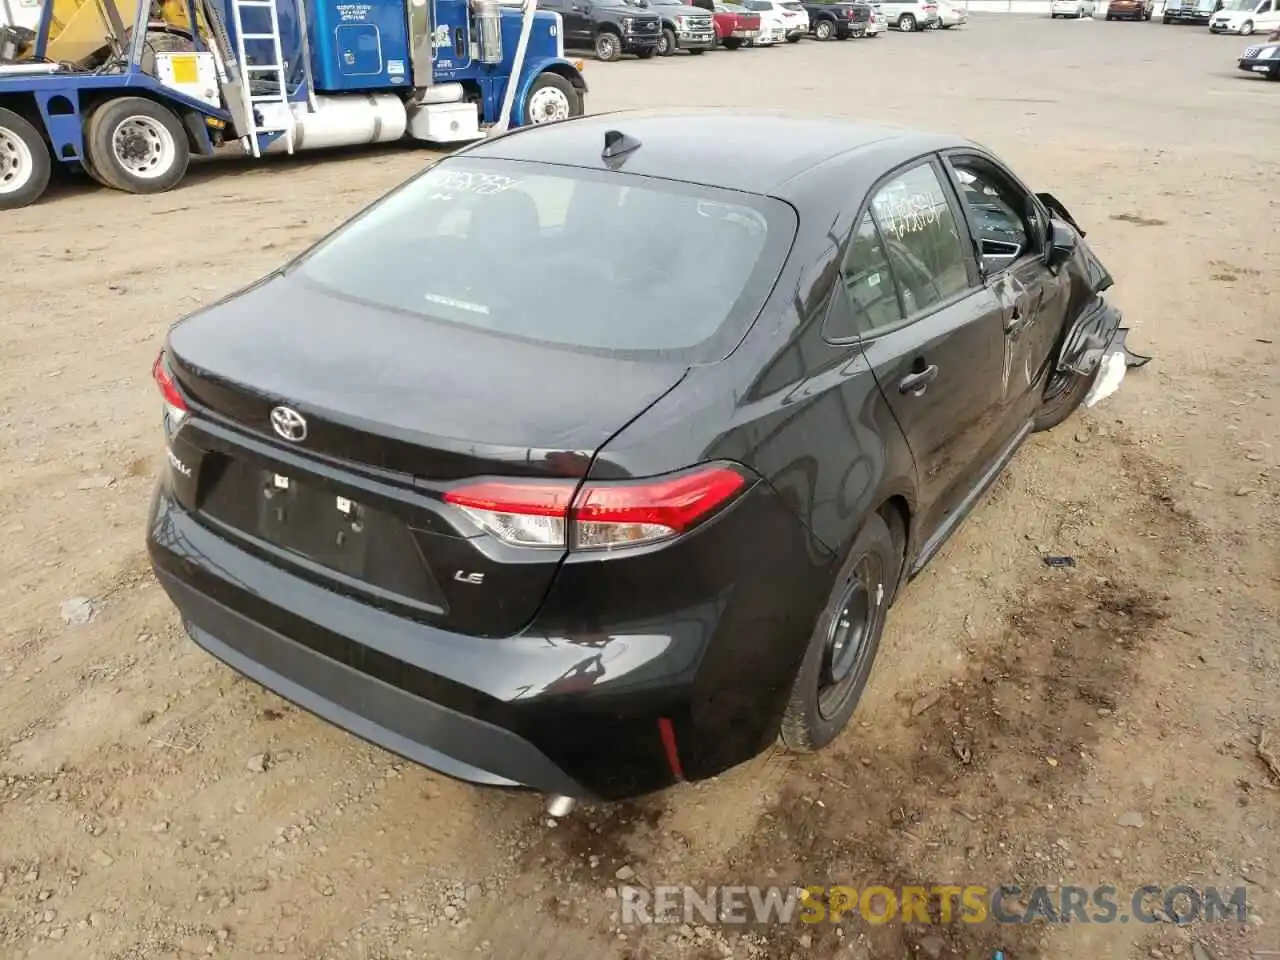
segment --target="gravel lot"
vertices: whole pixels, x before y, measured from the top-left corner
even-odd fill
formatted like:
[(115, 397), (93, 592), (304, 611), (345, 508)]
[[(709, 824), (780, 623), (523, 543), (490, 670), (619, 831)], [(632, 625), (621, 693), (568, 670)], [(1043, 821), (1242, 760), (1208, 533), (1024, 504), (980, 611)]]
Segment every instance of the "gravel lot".
[[(975, 958), (1043, 958), (1274, 957), (1280, 948), (1280, 777), (1259, 734), (1280, 740), (1280, 431), (1278, 427), (1275, 167), (1280, 86), (1236, 74), (1234, 58), (1245, 42), (1185, 27), (976, 15), (965, 30), (587, 66), (592, 111), (659, 105), (739, 105), (853, 116), (959, 131), (1001, 152), (1027, 180), (1065, 201), (1114, 275), (1134, 348), (1157, 356), (1105, 403), (1028, 444), (986, 502), (898, 603), (857, 722), (831, 752), (809, 759), (768, 756), (717, 781), (547, 825), (536, 797), (481, 792), (396, 760), (241, 680), (187, 643), (145, 560), (142, 523), (163, 447), (150, 365), (169, 322), (262, 274), (431, 159), (412, 148), (273, 162), (213, 161), (172, 194), (143, 199), (65, 184), (39, 206), (2, 215), (7, 307), (0, 327), (0, 777), (0, 957), (127, 958), (186, 956), (600, 958)], [(1248, 923), (910, 927), (888, 925), (618, 928), (606, 888), (631, 875), (647, 883), (893, 883), (1247, 885)], [(1041, 553), (1074, 555), (1076, 568), (1047, 569)]]

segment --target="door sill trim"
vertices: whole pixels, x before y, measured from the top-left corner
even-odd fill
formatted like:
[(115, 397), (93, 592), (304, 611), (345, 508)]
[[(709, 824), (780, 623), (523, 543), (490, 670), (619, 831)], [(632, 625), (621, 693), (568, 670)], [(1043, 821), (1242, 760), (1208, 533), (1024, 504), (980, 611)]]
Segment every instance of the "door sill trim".
[(922, 546), (909, 572), (908, 579), (916, 577), (936, 554), (964, 520), (1003, 471), (1025, 440), (1033, 431), (1034, 421), (1027, 420), (962, 500), (956, 510)]

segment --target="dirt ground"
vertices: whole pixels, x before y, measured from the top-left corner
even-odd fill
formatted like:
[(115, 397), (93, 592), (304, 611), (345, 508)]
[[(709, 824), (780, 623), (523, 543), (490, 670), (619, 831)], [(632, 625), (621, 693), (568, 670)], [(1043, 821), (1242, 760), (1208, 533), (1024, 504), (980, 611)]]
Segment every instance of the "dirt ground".
[[(955, 130), (986, 143), (1069, 206), (1118, 280), (1113, 294), (1151, 365), (1131, 372), (1117, 395), (1025, 447), (994, 492), (896, 606), (866, 698), (846, 736), (820, 757), (766, 756), (718, 780), (548, 825), (537, 797), (479, 791), (403, 762), (302, 713), (217, 664), (187, 641), (145, 561), (142, 523), (163, 447), (150, 365), (171, 320), (254, 279), (431, 159), (409, 149), (264, 163), (215, 161), (172, 194), (143, 199), (65, 184), (39, 206), (3, 215), (0, 252), (6, 268), (0, 338), (0, 957), (96, 958), (278, 955), (301, 958), (824, 958), (988, 960), (996, 947), (1010, 960), (1280, 957), (1280, 536), (1280, 385), (1277, 379), (1277, 86), (1234, 74), (1240, 41), (1173, 26), (976, 15), (966, 31), (587, 66), (592, 110), (693, 103), (817, 111)], [(619, 927), (609, 890), (622, 876), (634, 883), (1113, 885), (1126, 893), (1141, 884), (1246, 887), (1248, 922), (909, 926), (876, 924)], [(1046, 567), (1044, 554), (1074, 556), (1075, 567)]]

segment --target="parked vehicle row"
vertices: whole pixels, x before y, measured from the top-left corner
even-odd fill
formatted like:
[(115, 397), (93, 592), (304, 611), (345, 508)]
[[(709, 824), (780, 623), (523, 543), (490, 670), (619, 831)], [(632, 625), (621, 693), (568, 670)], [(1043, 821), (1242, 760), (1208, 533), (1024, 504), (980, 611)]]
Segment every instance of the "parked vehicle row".
[(878, 36), (891, 26), (903, 32), (953, 28), (967, 23), (967, 9), (942, 0), (887, 0), (881, 3), (862, 0), (609, 0), (538, 0), (538, 8), (561, 14), (566, 47), (592, 50), (599, 61), (615, 61), (629, 53), (642, 59), (670, 56), (681, 50), (697, 56), (713, 49), (737, 50), (745, 46), (770, 46), (797, 42), (805, 36), (824, 41)]

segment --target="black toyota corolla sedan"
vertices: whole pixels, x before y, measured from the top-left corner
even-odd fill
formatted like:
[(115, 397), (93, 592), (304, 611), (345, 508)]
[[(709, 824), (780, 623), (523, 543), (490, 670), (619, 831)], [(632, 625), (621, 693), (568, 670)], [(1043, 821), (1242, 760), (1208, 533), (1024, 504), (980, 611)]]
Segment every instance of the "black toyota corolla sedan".
[(147, 531), (153, 567), (196, 643), (239, 672), (348, 731), (443, 773), (483, 784), (526, 787), (564, 798), (620, 799), (720, 773), (777, 742), (806, 751), (832, 742), (856, 708), (895, 594), (936, 552), (1030, 434), (1064, 420), (1088, 393), (1121, 320), (1101, 294), (1112, 283), (1060, 201), (1027, 187), (987, 150), (959, 138), (853, 123), (693, 112), (601, 115), (519, 130), (458, 152), (402, 185), (272, 275), (173, 326), (153, 371), (163, 399), (168, 463), (156, 489)]

